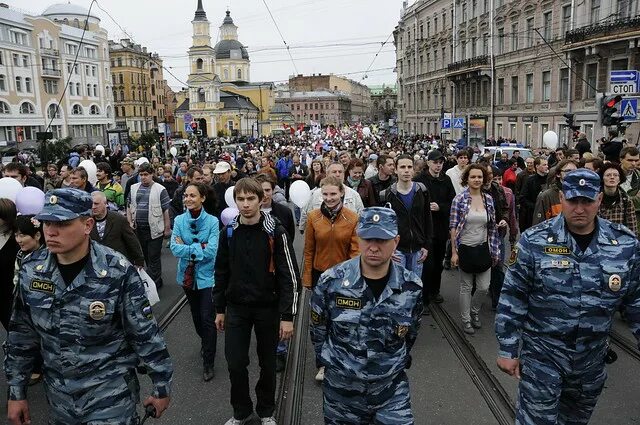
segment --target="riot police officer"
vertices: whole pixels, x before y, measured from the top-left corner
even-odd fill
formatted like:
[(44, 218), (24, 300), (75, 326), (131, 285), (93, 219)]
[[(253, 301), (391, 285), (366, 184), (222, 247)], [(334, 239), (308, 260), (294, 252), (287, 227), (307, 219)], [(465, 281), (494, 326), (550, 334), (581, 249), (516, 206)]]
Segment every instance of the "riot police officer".
[(613, 316), (621, 304), (626, 306), (631, 329), (640, 342), (640, 244), (633, 233), (625, 227), (597, 217), (602, 198), (599, 175), (587, 169), (579, 169), (564, 175), (560, 197), (562, 214), (527, 230), (512, 253), (496, 315), (496, 333), (499, 344), (498, 365), (503, 371), (520, 379), (516, 424), (552, 425), (557, 424), (587, 424), (606, 380), (605, 359)]
[(5, 363), (8, 386), (8, 417), (11, 424), (31, 423), (26, 393), (28, 381), (39, 353), (43, 360), (44, 387), (49, 405), (49, 423), (55, 425), (106, 424), (132, 424), (137, 418), (136, 407), (139, 397), (139, 385), (135, 369), (139, 360), (145, 364), (153, 384), (153, 391), (143, 404), (153, 405), (159, 417), (168, 406), (173, 369), (169, 355), (145, 294), (142, 282), (134, 267), (120, 253), (89, 240), (93, 224), (91, 216), (92, 200), (90, 194), (76, 189), (57, 189), (47, 193), (43, 211), (34, 218), (43, 222), (47, 249), (36, 251), (24, 259), (20, 270), (15, 304), (9, 327)]
[(363, 423), (414, 424), (411, 408), (408, 379), (405, 370), (410, 364), (410, 351), (416, 339), (423, 307), (422, 298), (422, 283), (418, 277), (391, 259), (399, 241), (396, 213), (391, 209), (375, 207), (365, 209), (360, 216), (357, 229), (361, 255), (331, 268), (322, 275), (311, 298), (311, 334), (317, 357), (325, 368), (325, 378), (323, 382), (325, 424), (359, 424)]

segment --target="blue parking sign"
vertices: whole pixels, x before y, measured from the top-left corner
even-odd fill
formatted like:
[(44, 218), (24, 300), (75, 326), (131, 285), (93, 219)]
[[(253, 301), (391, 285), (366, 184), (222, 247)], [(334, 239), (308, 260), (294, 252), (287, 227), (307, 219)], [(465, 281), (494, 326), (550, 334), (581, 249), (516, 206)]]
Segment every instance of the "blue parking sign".
[(449, 119), (443, 119), (441, 125), (442, 129), (450, 129), (451, 127), (451, 120)]

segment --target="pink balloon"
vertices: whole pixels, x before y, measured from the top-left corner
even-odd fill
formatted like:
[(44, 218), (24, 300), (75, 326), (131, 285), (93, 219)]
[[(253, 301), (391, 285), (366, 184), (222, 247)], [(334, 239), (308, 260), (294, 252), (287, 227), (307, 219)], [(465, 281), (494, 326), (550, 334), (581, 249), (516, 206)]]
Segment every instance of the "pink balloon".
[(221, 219), (222, 223), (226, 226), (227, 225), (239, 214), (239, 210), (235, 208), (229, 207), (225, 209), (224, 209), (221, 214)]
[(17, 194), (16, 201), (16, 208), (19, 213), (23, 215), (35, 215), (41, 212), (44, 206), (45, 200), (45, 195), (43, 191), (35, 187), (25, 187)]

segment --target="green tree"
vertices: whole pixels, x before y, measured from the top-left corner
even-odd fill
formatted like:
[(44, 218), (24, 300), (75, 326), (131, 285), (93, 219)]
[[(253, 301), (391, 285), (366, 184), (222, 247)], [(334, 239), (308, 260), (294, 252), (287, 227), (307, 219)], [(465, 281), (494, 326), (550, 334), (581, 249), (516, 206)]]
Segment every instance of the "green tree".
[(53, 141), (40, 142), (38, 152), (41, 161), (44, 169), (50, 163), (55, 163), (67, 156), (71, 148), (72, 137), (68, 137), (66, 138), (60, 139)]

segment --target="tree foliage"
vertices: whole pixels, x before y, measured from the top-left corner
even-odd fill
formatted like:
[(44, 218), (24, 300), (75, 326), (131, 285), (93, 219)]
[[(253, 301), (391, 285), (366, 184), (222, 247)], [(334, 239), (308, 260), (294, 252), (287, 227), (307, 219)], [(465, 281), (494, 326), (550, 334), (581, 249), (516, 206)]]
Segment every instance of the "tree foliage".
[(39, 142), (38, 154), (44, 168), (48, 163), (55, 163), (68, 155), (71, 148), (72, 137), (66, 137), (68, 138), (59, 139), (55, 141)]

